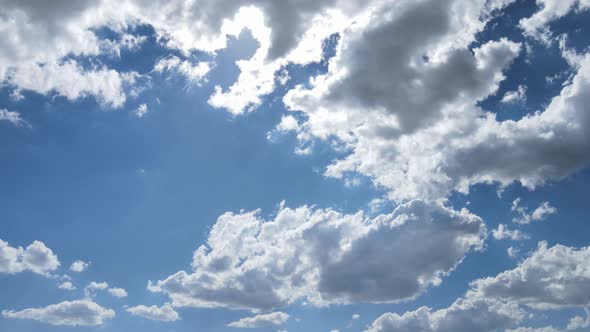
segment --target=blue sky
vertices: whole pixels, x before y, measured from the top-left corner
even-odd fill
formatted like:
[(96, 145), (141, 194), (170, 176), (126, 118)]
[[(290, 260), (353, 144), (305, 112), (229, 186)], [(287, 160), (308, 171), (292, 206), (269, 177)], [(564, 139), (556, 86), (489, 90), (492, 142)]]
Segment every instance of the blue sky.
[[(1, 14), (0, 40), (15, 51), (0, 51), (0, 203), (0, 331), (237, 331), (243, 328), (261, 331), (590, 331), (590, 226), (587, 221), (590, 174), (590, 124), (587, 107), (590, 66), (589, 2), (585, 1), (378, 1), (370, 2), (323, 1), (284, 5), (255, 0), (205, 6), (173, 1), (167, 7), (149, 3), (141, 13), (133, 0), (117, 5), (107, 0), (93, 4), (83, 2), (7, 3)], [(88, 264), (79, 272), (70, 265), (79, 260)], [(237, 29), (222, 25), (223, 19), (233, 20)], [(91, 282), (109, 284), (91, 290)], [(329, 23), (315, 25), (314, 17)], [(113, 296), (120, 287), (125, 295)]]

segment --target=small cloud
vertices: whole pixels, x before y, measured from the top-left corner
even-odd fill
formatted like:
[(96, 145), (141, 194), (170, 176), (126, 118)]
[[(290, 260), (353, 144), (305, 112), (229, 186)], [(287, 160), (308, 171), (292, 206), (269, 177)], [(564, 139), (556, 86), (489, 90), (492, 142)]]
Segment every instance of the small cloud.
[(360, 315), (358, 314), (353, 314), (352, 317), (352, 319), (356, 319), (355, 320), (360, 318)]
[(179, 315), (168, 302), (160, 307), (155, 306), (155, 305), (148, 307), (144, 305), (140, 305), (133, 307), (129, 307), (125, 309), (128, 312), (135, 316), (137, 316), (152, 320), (168, 322), (176, 321), (180, 319)]
[(513, 222), (520, 224), (529, 224), (534, 221), (541, 221), (547, 218), (549, 215), (557, 213), (557, 209), (550, 204), (550, 203), (546, 201), (540, 204), (532, 213), (525, 207), (521, 205), (521, 198), (518, 198), (513, 201), (511, 210), (520, 216), (513, 218)]
[(34, 320), (48, 324), (58, 326), (96, 326), (101, 325), (107, 320), (116, 316), (113, 310), (104, 308), (93, 302), (88, 300), (79, 300), (77, 301), (67, 301), (39, 308), (30, 308), (19, 311), (7, 310), (2, 311), (2, 317), (9, 319), (23, 319)]
[(81, 260), (75, 260), (70, 266), (69, 270), (75, 272), (79, 273), (84, 271), (87, 270), (90, 264), (90, 262), (85, 262)]
[(509, 239), (515, 241), (519, 240), (528, 239), (528, 235), (527, 235), (522, 232), (518, 230), (511, 230), (508, 226), (504, 224), (500, 224), (496, 230), (495, 228), (492, 232), (493, 237), (497, 240)]
[(283, 325), (289, 318), (289, 315), (285, 313), (281, 312), (273, 312), (273, 313), (258, 315), (250, 317), (243, 318), (235, 322), (228, 324), (229, 327), (246, 328), (254, 328)]
[(515, 248), (511, 246), (507, 250), (507, 254), (512, 258), (516, 258), (518, 255), (520, 251), (518, 248)]
[(128, 296), (128, 294), (126, 290), (122, 288), (109, 288), (108, 291), (109, 294), (117, 298), (124, 298)]
[(64, 290), (68, 290), (72, 291), (77, 289), (70, 281), (66, 281), (59, 285), (58, 288)]
[(503, 97), (501, 100), (502, 103), (513, 103), (522, 102), (526, 101), (526, 97), (527, 87), (523, 85), (519, 85), (517, 89), (517, 90), (507, 92)]
[(9, 111), (5, 109), (0, 109), (0, 121), (7, 121), (9, 122), (15, 126), (20, 127), (29, 127), (30, 129), (31, 125), (28, 122), (21, 118), (21, 116), (19, 112), (11, 111)]
[(141, 118), (147, 113), (148, 109), (146, 103), (139, 105), (135, 112), (133, 113), (139, 118)]

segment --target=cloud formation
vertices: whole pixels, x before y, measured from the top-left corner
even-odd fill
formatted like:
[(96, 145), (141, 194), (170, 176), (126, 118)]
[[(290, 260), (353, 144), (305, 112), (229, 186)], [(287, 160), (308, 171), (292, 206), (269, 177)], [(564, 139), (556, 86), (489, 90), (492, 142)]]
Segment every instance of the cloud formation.
[(57, 255), (41, 241), (34, 241), (24, 249), (21, 247), (12, 247), (6, 242), (0, 239), (0, 273), (4, 273), (13, 274), (27, 271), (46, 276), (50, 276), (50, 273), (56, 270), (60, 265)]
[(132, 307), (125, 308), (125, 310), (133, 315), (141, 317), (152, 320), (167, 322), (175, 321), (180, 319), (179, 315), (168, 302), (162, 306), (158, 307), (154, 305), (148, 307), (144, 305), (140, 305)]
[(468, 252), (481, 249), (486, 235), (486, 230), (481, 219), (465, 210), (457, 211), (438, 205), (417, 200), (401, 205), (391, 213), (367, 219), (361, 211), (350, 216), (331, 210), (316, 209), (305, 206), (293, 209), (282, 206), (272, 220), (264, 220), (259, 215), (259, 211), (223, 214), (211, 230), (206, 245), (199, 247), (193, 254), (193, 272), (180, 271), (163, 280), (148, 284), (148, 289), (169, 295), (174, 306), (221, 307), (260, 310), (270, 310), (304, 299), (316, 306), (362, 302), (383, 303), (412, 299), (430, 287), (439, 285), (443, 277), (452, 271)]
[(18, 311), (8, 310), (2, 311), (2, 317), (12, 319), (26, 319), (38, 321), (52, 325), (63, 326), (94, 326), (101, 325), (107, 320), (111, 319), (115, 316), (115, 312), (110, 309), (106, 309), (91, 301), (87, 300), (79, 300), (77, 301), (67, 301), (39, 308), (31, 308)]
[(228, 324), (229, 327), (242, 328), (257, 328), (273, 326), (278, 326), (284, 324), (289, 319), (289, 315), (283, 312), (272, 312), (272, 313), (256, 315), (257, 316), (243, 318), (237, 321)]

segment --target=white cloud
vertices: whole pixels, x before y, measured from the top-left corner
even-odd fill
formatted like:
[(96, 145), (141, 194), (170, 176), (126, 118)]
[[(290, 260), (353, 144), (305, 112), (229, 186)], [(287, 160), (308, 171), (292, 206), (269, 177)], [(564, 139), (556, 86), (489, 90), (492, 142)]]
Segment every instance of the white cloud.
[(85, 262), (81, 260), (75, 260), (70, 266), (69, 270), (75, 272), (79, 273), (84, 271), (87, 270), (90, 264), (89, 262)]
[(73, 284), (73, 283), (69, 281), (65, 281), (67, 282), (64, 282), (58, 286), (59, 289), (68, 290), (72, 291), (77, 289)]
[(124, 298), (128, 296), (128, 294), (126, 290), (122, 288), (109, 288), (108, 291), (109, 294), (117, 298)]
[(134, 114), (139, 118), (141, 118), (147, 114), (148, 109), (146, 104), (144, 103), (145, 104), (140, 104), (136, 110), (135, 110)]
[(176, 321), (180, 319), (179, 315), (168, 302), (162, 306), (158, 307), (154, 305), (148, 307), (144, 305), (140, 305), (133, 307), (129, 307), (125, 309), (125, 310), (133, 315), (141, 317), (152, 320), (161, 321), (167, 322)]
[(590, 1), (586, 0), (538, 0), (536, 1), (540, 8), (533, 16), (522, 19), (519, 24), (526, 34), (537, 38), (545, 42), (549, 42), (552, 36), (547, 26), (551, 22), (559, 18), (564, 16), (573, 10), (587, 10), (590, 6)]
[(541, 203), (531, 214), (527, 208), (521, 205), (521, 200), (522, 199), (518, 198), (513, 201), (512, 205), (511, 210), (515, 212), (520, 216), (513, 218), (513, 222), (520, 224), (529, 224), (535, 221), (542, 221), (549, 215), (557, 213), (557, 209), (550, 205), (550, 203), (546, 201)]
[(7, 310), (2, 311), (2, 316), (11, 319), (27, 319), (34, 320), (53, 325), (62, 326), (93, 326), (102, 325), (106, 320), (111, 319), (115, 316), (115, 312), (110, 309), (106, 309), (91, 301), (87, 300), (79, 300), (77, 301), (66, 301), (40, 308), (30, 308), (19, 311)]
[(439, 285), (443, 277), (452, 271), (468, 252), (482, 248), (486, 230), (481, 219), (465, 210), (454, 211), (439, 205), (416, 200), (399, 206), (394, 212), (370, 218), (366, 217), (361, 212), (348, 216), (332, 210), (315, 209), (305, 206), (293, 209), (282, 206), (275, 217), (268, 221), (260, 218), (259, 211), (223, 214), (211, 230), (206, 245), (199, 247), (193, 254), (193, 272), (180, 271), (163, 280), (148, 284), (149, 290), (166, 294), (171, 298), (173, 306), (218, 307), (269, 310), (303, 299), (314, 305), (366, 302), (382, 303), (412, 299), (430, 287)]
[(571, 307), (587, 307), (590, 303), (590, 275), (587, 264), (590, 259), (590, 247), (585, 247), (578, 249), (561, 245), (556, 245), (549, 248), (545, 242), (540, 242), (537, 249), (514, 269), (503, 272), (494, 277), (483, 278), (473, 282), (470, 296), (492, 299), (499, 299), (525, 305), (532, 308), (544, 310)]
[(511, 246), (511, 247), (508, 248), (507, 251), (508, 256), (512, 258), (516, 258), (520, 252), (520, 249), (516, 248)]
[(499, 224), (497, 229), (492, 230), (492, 234), (495, 239), (498, 240), (509, 239), (515, 241), (521, 240), (530, 238), (529, 237), (529, 236), (518, 230), (511, 230), (507, 225), (503, 224)]
[(182, 60), (175, 56), (171, 56), (171, 57), (159, 60), (154, 68), (155, 71), (160, 73), (168, 71), (173, 71), (178, 73), (185, 77), (189, 82), (195, 84), (199, 85), (205, 78), (207, 73), (211, 70), (211, 64), (208, 62), (199, 62), (193, 65), (190, 60)]
[(527, 87), (523, 85), (519, 85), (517, 89), (518, 90), (510, 91), (506, 92), (502, 99), (501, 100), (502, 103), (513, 103), (522, 102), (526, 101), (526, 95)]
[(46, 276), (50, 276), (50, 272), (55, 271), (60, 265), (57, 255), (42, 242), (40, 241), (34, 241), (24, 249), (21, 247), (12, 247), (6, 242), (0, 239), (0, 273), (4, 273), (13, 274), (25, 271), (29, 271)]
[(289, 315), (285, 313), (281, 312), (271, 312), (273, 313), (256, 315), (257, 316), (243, 318), (237, 321), (228, 324), (229, 327), (242, 328), (259, 328), (263, 327), (276, 326), (284, 324), (289, 319)]
[(427, 332), (489, 332), (508, 328), (521, 321), (525, 315), (517, 306), (497, 301), (478, 299), (457, 299), (450, 307), (438, 310), (425, 307), (399, 315), (395, 313), (386, 313), (375, 320), (365, 332), (412, 332), (416, 331)]
[(586, 316), (585, 320), (583, 317), (578, 316), (572, 317), (569, 321), (567, 326), (567, 330), (576, 330), (589, 327), (590, 325), (590, 310), (589, 308), (585, 308)]
[(127, 293), (125, 289), (121, 288), (114, 287), (110, 287), (107, 282), (100, 282), (92, 281), (84, 288), (84, 292), (87, 297), (91, 297), (95, 296), (96, 291), (106, 291), (112, 296), (118, 298), (122, 298), (127, 297)]
[(0, 109), (0, 121), (7, 121), (14, 125), (14, 126), (21, 127), (30, 127), (30, 124), (23, 119), (22, 120), (21, 115), (19, 112), (13, 111), (9, 111), (5, 109)]
[(359, 319), (360, 317), (360, 315), (358, 314), (353, 314), (352, 317), (352, 319)]

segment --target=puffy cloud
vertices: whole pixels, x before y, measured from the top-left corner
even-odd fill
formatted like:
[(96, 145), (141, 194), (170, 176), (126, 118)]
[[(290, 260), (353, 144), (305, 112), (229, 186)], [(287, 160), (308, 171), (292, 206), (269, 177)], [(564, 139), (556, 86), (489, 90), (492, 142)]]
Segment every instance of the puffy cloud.
[(13, 111), (9, 111), (5, 109), (0, 109), (0, 121), (7, 121), (14, 125), (14, 126), (21, 127), (30, 127), (30, 124), (23, 119), (22, 120), (21, 115), (19, 112)]
[(124, 298), (128, 296), (128, 294), (126, 290), (122, 288), (109, 288), (108, 291), (109, 294), (117, 298)]
[(452, 271), (469, 251), (481, 249), (486, 231), (481, 219), (465, 210), (455, 211), (436, 204), (416, 200), (401, 205), (391, 213), (368, 218), (361, 212), (349, 215), (330, 210), (316, 209), (305, 206), (293, 209), (282, 206), (273, 220), (265, 220), (259, 217), (259, 211), (223, 214), (211, 230), (207, 243), (196, 250), (193, 257), (193, 272), (180, 271), (163, 280), (148, 284), (149, 290), (168, 294), (174, 306), (221, 307), (268, 310), (304, 299), (315, 305), (361, 302), (394, 302), (414, 298), (430, 286), (439, 286), (443, 277)]
[(506, 239), (510, 239), (514, 241), (530, 238), (527, 235), (522, 232), (518, 230), (513, 230), (508, 228), (508, 226), (504, 224), (500, 224), (496, 230), (495, 228), (492, 232), (493, 237), (498, 240)]
[(497, 301), (492, 301), (481, 299), (459, 299), (447, 308), (436, 310), (426, 307), (422, 307), (414, 311), (407, 312), (402, 315), (391, 313), (387, 313), (381, 316), (373, 322), (366, 332), (412, 332), (416, 331), (427, 332), (469, 332), (473, 331), (484, 332), (489, 332), (508, 328), (521, 321), (524, 316), (523, 312), (517, 306)]
[(2, 311), (2, 316), (6, 318), (15, 319), (27, 319), (34, 320), (53, 325), (64, 326), (93, 326), (102, 325), (105, 321), (114, 317), (115, 313), (113, 310), (104, 308), (93, 302), (88, 300), (79, 300), (77, 301), (66, 301), (40, 308), (30, 308), (19, 311), (7, 310)]
[(359, 319), (360, 317), (360, 315), (358, 314), (353, 314), (352, 317), (352, 319)]
[(141, 317), (152, 320), (168, 322), (179, 320), (180, 319), (179, 315), (168, 302), (162, 306), (158, 307), (154, 305), (148, 307), (144, 305), (140, 305), (126, 308), (125, 310), (133, 315)]
[(276, 326), (284, 324), (289, 318), (288, 314), (281, 312), (272, 312), (272, 313), (257, 315), (256, 316), (243, 318), (237, 321), (228, 324), (229, 327), (244, 328), (258, 328), (272, 326)]
[(546, 201), (541, 203), (531, 214), (527, 208), (521, 205), (521, 200), (522, 199), (518, 198), (513, 201), (511, 209), (515, 212), (519, 214), (519, 217), (513, 218), (513, 222), (520, 224), (529, 224), (534, 221), (540, 221), (545, 219), (549, 215), (554, 214), (558, 211), (555, 207), (551, 206), (549, 202)]
[(90, 264), (89, 262), (85, 262), (81, 260), (75, 260), (70, 266), (70, 271), (79, 273), (84, 271), (87, 270)]
[(587, 263), (590, 259), (590, 247), (585, 247), (578, 249), (561, 245), (556, 245), (549, 248), (545, 242), (540, 242), (538, 248), (527, 258), (514, 269), (503, 272), (494, 277), (483, 278), (473, 282), (470, 296), (491, 299), (499, 299), (525, 305), (533, 308), (545, 310), (569, 307), (588, 307), (590, 303), (590, 268)]
[(583, 318), (579, 316), (572, 317), (569, 321), (567, 326), (567, 330), (576, 330), (589, 327), (590, 325), (590, 310), (589, 308), (585, 308), (586, 315), (586, 319)]
[(519, 85), (517, 89), (518, 90), (510, 91), (506, 92), (504, 96), (502, 97), (501, 102), (504, 103), (513, 103), (522, 102), (526, 101), (526, 95), (527, 87), (523, 85)]
[(73, 283), (69, 281), (65, 281), (67, 282), (64, 282), (58, 286), (59, 289), (68, 290), (74, 290), (78, 289), (73, 285)]
[(12, 247), (6, 242), (0, 239), (0, 273), (4, 273), (13, 274), (25, 271), (29, 271), (46, 276), (50, 276), (50, 272), (55, 271), (60, 265), (57, 255), (42, 242), (40, 241), (34, 241), (24, 249), (21, 247)]

